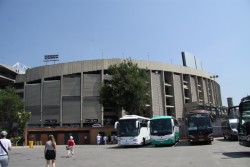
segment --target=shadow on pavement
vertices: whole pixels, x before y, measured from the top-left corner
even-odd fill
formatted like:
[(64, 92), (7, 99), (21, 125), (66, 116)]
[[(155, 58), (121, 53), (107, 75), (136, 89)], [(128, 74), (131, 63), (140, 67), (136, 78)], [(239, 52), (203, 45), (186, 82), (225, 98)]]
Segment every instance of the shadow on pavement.
[(175, 147), (186, 146), (190, 146), (189, 142), (186, 140), (180, 140), (175, 146)]
[(216, 140), (222, 142), (238, 142), (238, 140), (226, 140), (223, 138), (216, 138), (213, 140)]
[(106, 149), (133, 149), (148, 148), (154, 148), (154, 145), (148, 144), (144, 146), (120, 146), (116, 145), (116, 146), (109, 147)]
[(69, 158), (67, 155), (65, 156), (59, 156), (62, 158)]
[(250, 152), (225, 152), (221, 154), (223, 154), (223, 155), (228, 157), (231, 158), (250, 158)]

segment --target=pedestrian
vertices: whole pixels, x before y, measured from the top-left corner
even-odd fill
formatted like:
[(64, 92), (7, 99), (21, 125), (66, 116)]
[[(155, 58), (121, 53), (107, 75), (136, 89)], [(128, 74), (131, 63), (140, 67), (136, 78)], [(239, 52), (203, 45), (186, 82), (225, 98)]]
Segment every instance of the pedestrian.
[(115, 142), (114, 143), (115, 139), (115, 138), (113, 134), (112, 133), (111, 140), (111, 144), (114, 144)]
[(49, 167), (50, 165), (50, 159), (52, 162), (52, 167), (55, 167), (56, 153), (56, 144), (55, 139), (53, 135), (49, 135), (48, 141), (46, 142), (44, 152), (45, 157), (46, 161), (46, 167)]
[(108, 143), (111, 144), (111, 135), (109, 133), (108, 138)]
[(84, 136), (84, 144), (87, 144), (87, 136)]
[(70, 157), (74, 157), (75, 141), (74, 143), (73, 136), (70, 136), (70, 137), (67, 143), (68, 149), (68, 159)]
[(100, 145), (101, 143), (101, 138), (102, 138), (100, 134), (98, 134), (97, 137), (97, 145)]
[(8, 167), (9, 159), (8, 155), (8, 151), (12, 150), (11, 149), (11, 144), (10, 140), (6, 138), (7, 134), (7, 132), (6, 131), (2, 131), (0, 135), (1, 139), (0, 137), (0, 161), (1, 167)]
[(107, 144), (107, 140), (108, 140), (107, 136), (105, 135), (103, 139), (104, 141), (105, 146)]
[(112, 144), (116, 144), (116, 137), (113, 133), (111, 137), (111, 142)]

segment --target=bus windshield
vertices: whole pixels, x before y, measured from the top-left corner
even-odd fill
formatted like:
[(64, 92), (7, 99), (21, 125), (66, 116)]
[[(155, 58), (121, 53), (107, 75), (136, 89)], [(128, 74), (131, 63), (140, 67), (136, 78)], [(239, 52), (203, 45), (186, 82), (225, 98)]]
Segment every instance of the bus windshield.
[(119, 122), (120, 126), (119, 124), (120, 128), (119, 126), (118, 136), (121, 137), (137, 136), (139, 134), (139, 130), (140, 129), (136, 128), (136, 119), (127, 119), (125, 120), (120, 120)]
[(192, 114), (188, 115), (188, 129), (191, 130), (200, 130), (209, 128), (213, 128), (212, 127), (209, 116), (208, 114)]
[(167, 135), (172, 133), (172, 126), (171, 119), (157, 119), (155, 120), (151, 120), (150, 125), (151, 123), (151, 135), (156, 135), (160, 136)]
[(242, 114), (242, 124), (247, 123), (245, 122), (250, 122), (250, 101), (249, 101), (245, 103), (244, 102), (242, 109), (243, 109)]

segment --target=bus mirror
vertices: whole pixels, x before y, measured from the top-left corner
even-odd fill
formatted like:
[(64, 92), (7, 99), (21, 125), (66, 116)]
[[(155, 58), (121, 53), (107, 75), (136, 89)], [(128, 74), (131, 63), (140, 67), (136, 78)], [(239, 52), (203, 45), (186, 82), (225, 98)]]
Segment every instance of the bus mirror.
[(147, 122), (147, 127), (150, 127), (150, 121)]
[(240, 114), (240, 116), (243, 110), (243, 103), (241, 102), (239, 106), (239, 110)]
[(139, 129), (140, 127), (140, 122), (138, 121), (136, 121), (136, 128)]
[(119, 122), (117, 122), (119, 121), (115, 122), (114, 130), (115, 129), (116, 131), (119, 125)]

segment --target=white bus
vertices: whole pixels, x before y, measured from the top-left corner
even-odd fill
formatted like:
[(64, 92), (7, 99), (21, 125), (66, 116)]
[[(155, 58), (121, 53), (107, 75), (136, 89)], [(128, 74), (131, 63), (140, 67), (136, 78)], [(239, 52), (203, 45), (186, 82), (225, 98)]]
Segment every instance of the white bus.
[(136, 146), (145, 145), (150, 143), (150, 129), (147, 122), (151, 119), (144, 117), (136, 115), (126, 115), (122, 117), (115, 123), (115, 128), (117, 131), (117, 141), (119, 146), (130, 146), (134, 145)]

